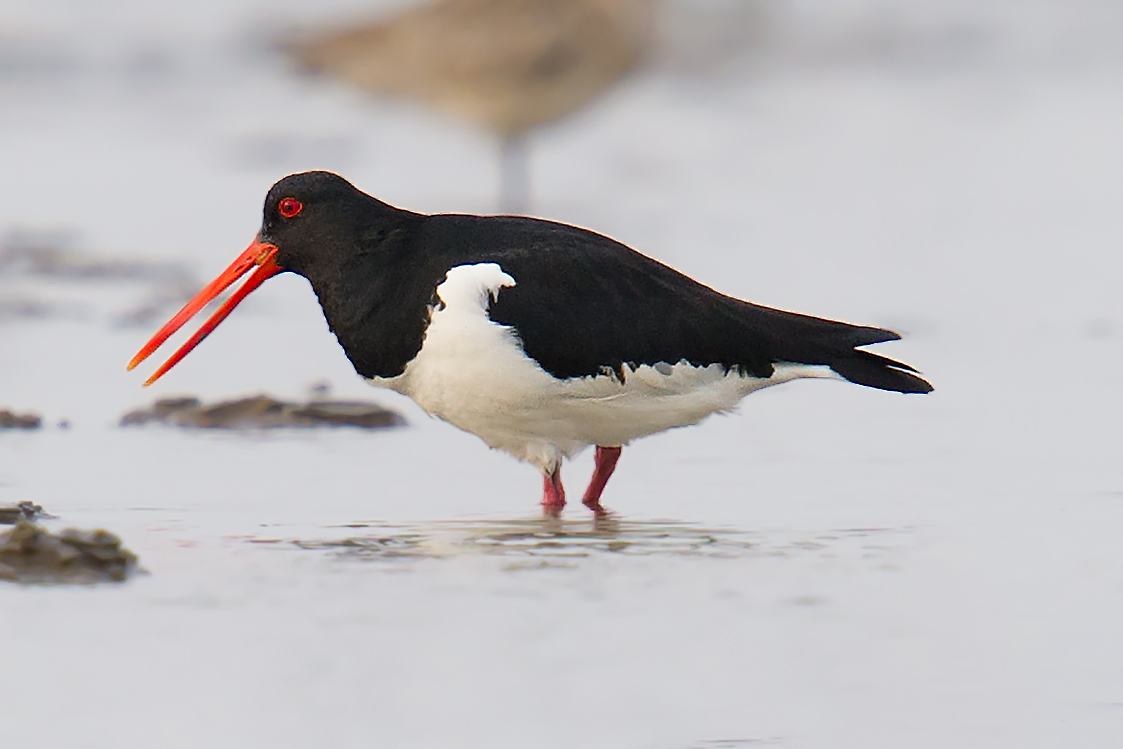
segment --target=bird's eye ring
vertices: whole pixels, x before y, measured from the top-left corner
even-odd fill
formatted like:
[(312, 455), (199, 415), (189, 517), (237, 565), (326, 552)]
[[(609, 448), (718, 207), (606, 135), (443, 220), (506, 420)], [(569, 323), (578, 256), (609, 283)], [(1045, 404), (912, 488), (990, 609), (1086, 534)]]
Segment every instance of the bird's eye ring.
[(278, 210), (281, 216), (285, 218), (292, 218), (301, 212), (303, 205), (300, 201), (294, 198), (288, 197), (280, 201)]

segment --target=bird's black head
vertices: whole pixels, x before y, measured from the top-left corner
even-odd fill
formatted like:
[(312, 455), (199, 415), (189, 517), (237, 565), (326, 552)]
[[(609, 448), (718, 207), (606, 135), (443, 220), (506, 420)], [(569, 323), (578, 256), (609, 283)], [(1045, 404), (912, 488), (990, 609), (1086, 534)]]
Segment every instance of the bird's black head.
[(257, 240), (262, 244), (277, 247), (273, 260), (284, 271), (290, 271), (309, 277), (322, 274), (346, 262), (346, 256), (357, 249), (366, 235), (394, 218), (396, 214), (404, 213), (360, 191), (345, 179), (333, 173), (322, 171), (313, 171), (288, 176), (274, 184), (265, 198), (262, 226)]
[(221, 274), (201, 291), (151, 339), (130, 363), (129, 370), (140, 363), (195, 314), (243, 275), (251, 273), (247, 280), (176, 354), (145, 383), (150, 384), (171, 368), (204, 338), (252, 291), (268, 278), (288, 270), (309, 278), (328, 314), (326, 300), (339, 301), (347, 298), (344, 281), (354, 274), (354, 262), (376, 252), (382, 238), (403, 222), (420, 216), (391, 207), (363, 193), (339, 176), (328, 172), (316, 171), (288, 176), (276, 183), (266, 196), (262, 228), (250, 246)]

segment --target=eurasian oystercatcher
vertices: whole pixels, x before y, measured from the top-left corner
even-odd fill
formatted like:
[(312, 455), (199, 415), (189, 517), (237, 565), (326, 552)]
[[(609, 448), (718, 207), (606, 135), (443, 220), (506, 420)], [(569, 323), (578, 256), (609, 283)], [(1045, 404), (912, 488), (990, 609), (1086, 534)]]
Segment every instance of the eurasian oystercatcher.
[(596, 445), (595, 470), (582, 502), (602, 516), (601, 495), (625, 444), (642, 436), (697, 423), (713, 413), (731, 410), (746, 395), (764, 387), (803, 377), (837, 377), (872, 388), (907, 393), (929, 393), (933, 388), (909, 366), (857, 347), (900, 338), (895, 332), (822, 319), (751, 304), (724, 295), (603, 235), (565, 224), (516, 216), (424, 215), (396, 208), (365, 194), (335, 174), (319, 171), (288, 176), (274, 185), (266, 197), (261, 231), (241, 256), (182, 309), (141, 350), (128, 366), (134, 368), (212, 299), (248, 272), (249, 278), (145, 384), (153, 383), (207, 336), (253, 290), (274, 274), (291, 271), (309, 279), (328, 323), (357, 372), (372, 383), (405, 394), (428, 412), (541, 469), (544, 480), (543, 508), (556, 515), (566, 503), (559, 470), (563, 460)]
[(642, 60), (654, 36), (657, 0), (442, 0), (406, 10), (392, 17), (298, 40), (289, 47), (297, 62), (306, 69), (328, 73), (370, 93), (395, 95), (419, 100), (439, 110), (491, 129), (500, 139), (501, 171), (501, 211), (526, 211), (529, 189), (525, 135), (529, 130), (573, 113), (610, 88)]

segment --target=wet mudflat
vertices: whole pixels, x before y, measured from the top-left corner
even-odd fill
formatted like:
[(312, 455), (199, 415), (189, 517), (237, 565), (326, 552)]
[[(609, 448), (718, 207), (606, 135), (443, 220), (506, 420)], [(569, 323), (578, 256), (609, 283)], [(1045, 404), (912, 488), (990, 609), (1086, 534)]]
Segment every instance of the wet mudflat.
[[(537, 212), (603, 230), (728, 292), (773, 305), (900, 329), (907, 337), (885, 352), (919, 366), (938, 388), (927, 398), (896, 397), (829, 382), (799, 383), (749, 397), (739, 413), (629, 446), (604, 500), (619, 518), (596, 524), (578, 504), (558, 522), (535, 518), (536, 473), (354, 379), (302, 281), (274, 279), (150, 393), (123, 366), (152, 331), (117, 322), (157, 293), (151, 282), (118, 277), (44, 280), (21, 267), (0, 273), (0, 311), (33, 300), (44, 315), (0, 315), (0, 401), (14, 413), (39, 413), (45, 428), (0, 430), (0, 505), (41, 504), (64, 526), (110, 529), (151, 573), (114, 586), (0, 586), (0, 636), (6, 644), (0, 706), (5, 745), (28, 747), (368, 746), (621, 747), (1116, 747), (1123, 736), (1123, 651), (1117, 646), (1123, 609), (1123, 477), (1118, 456), (1123, 407), (1123, 313), (1119, 305), (1118, 201), (1123, 121), (1115, 28), (1100, 5), (1039, 3), (1040, 14), (979, 15), (967, 4), (876, 23), (857, 1), (781, 26), (769, 52), (704, 80), (664, 71), (633, 83), (595, 114), (544, 136), (535, 159)], [(23, 7), (26, 36), (2, 59), (56, 62), (1, 67), (0, 156), (22, 179), (0, 184), (2, 226), (78, 227), (82, 258), (145, 258), (210, 278), (253, 237), (264, 190), (282, 171), (333, 168), (389, 201), (420, 210), (487, 211), (495, 190), (479, 188), (493, 161), (488, 140), (410, 109), (302, 87), (244, 40), (264, 25), (253, 4), (195, 4), (178, 16), (103, 12), (69, 24), (47, 16), (48, 3)], [(266, 392), (293, 402), (326, 377), (339, 399), (376, 399), (406, 416), (405, 429), (225, 431), (118, 427), (120, 414), (146, 401), (194, 392), (206, 403)], [(587, 454), (563, 473), (575, 489), (592, 470)], [(298, 3), (272, 3), (266, 16), (309, 13)], [(243, 159), (247, 141), (283, 144)]]

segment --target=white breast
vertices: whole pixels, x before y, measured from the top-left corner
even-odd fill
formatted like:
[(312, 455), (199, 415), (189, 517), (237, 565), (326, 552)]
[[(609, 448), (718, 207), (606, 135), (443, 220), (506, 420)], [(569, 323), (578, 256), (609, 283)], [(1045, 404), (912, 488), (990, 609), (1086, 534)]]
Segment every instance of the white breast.
[(772, 378), (757, 378), (724, 371), (720, 364), (701, 367), (684, 362), (643, 365), (634, 370), (625, 367), (625, 384), (608, 375), (560, 380), (549, 374), (524, 353), (515, 332), (488, 319), (487, 311), (491, 298), (517, 282), (495, 262), (453, 267), (436, 290), (443, 307), (434, 308), (421, 350), (399, 377), (375, 378), (370, 381), (409, 396), (424, 410), (482, 438), (487, 444), (547, 470), (590, 445), (618, 446), (645, 435), (698, 422), (713, 413), (732, 409), (748, 392), (800, 377), (835, 377), (828, 368), (802, 365), (778, 365)]

